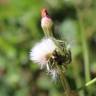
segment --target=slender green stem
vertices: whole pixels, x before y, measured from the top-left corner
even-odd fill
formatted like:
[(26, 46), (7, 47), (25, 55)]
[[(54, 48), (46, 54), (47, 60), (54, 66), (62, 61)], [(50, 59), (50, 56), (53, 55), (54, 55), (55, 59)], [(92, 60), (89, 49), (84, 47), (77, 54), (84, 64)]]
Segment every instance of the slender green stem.
[(80, 91), (93, 84), (96, 83), (96, 78), (94, 78), (94, 79), (86, 83), (85, 85), (78, 89), (76, 90)]
[[(78, 7), (79, 6), (74, 6), (76, 7), (78, 19), (80, 28), (81, 36), (81, 41), (83, 54), (84, 60), (84, 65), (85, 71), (84, 69), (85, 73), (85, 82), (87, 82), (91, 80), (90, 68), (89, 59), (88, 45), (87, 44), (85, 30), (83, 21), (83, 17), (80, 15), (81, 11)], [(91, 94), (90, 89), (92, 89), (88, 87), (87, 89), (88, 93), (88, 96), (92, 95)], [(85, 10), (85, 9), (84, 8), (84, 10)]]
[(84, 85), (86, 86), (86, 87), (96, 82), (96, 78), (95, 78)]
[(76, 7), (78, 17), (80, 28), (81, 32), (80, 30), (81, 34), (81, 41), (83, 50), (84, 62), (85, 67), (84, 65), (85, 71), (85, 81), (87, 82), (91, 80), (91, 79), (90, 76), (91, 78), (90, 74), (90, 70), (89, 57), (88, 48), (86, 40), (85, 32), (84, 25), (82, 19), (82, 18), (79, 13), (80, 13), (80, 9), (79, 11), (78, 7)]
[(64, 73), (63, 73), (61, 68), (57, 65), (56, 66), (59, 72), (60, 78), (60, 80), (65, 91), (65, 94), (66, 96), (70, 96), (70, 88), (65, 76)]

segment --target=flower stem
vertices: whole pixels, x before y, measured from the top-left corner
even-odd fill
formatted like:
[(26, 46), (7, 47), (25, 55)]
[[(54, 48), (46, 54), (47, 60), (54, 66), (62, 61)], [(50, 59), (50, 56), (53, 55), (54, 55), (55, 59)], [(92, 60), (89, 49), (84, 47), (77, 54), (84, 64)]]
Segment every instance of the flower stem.
[(59, 73), (60, 79), (60, 80), (65, 91), (65, 96), (70, 96), (70, 88), (65, 76), (63, 72), (62, 73), (62, 69), (57, 65), (56, 65)]
[[(83, 54), (84, 62), (84, 66), (85, 70), (84, 68), (85, 74), (85, 81), (86, 83), (90, 81), (91, 79), (90, 69), (89, 58), (89, 54), (87, 41), (85, 31), (86, 31), (84, 27), (84, 22), (83, 21), (84, 17), (81, 15), (81, 11), (79, 7), (76, 5), (75, 6), (77, 12), (78, 20), (80, 28), (81, 35), (80, 33), (81, 37), (81, 41)], [(88, 87), (87, 89), (88, 93), (88, 96), (92, 95), (91, 94), (91, 90), (90, 92), (91, 88), (92, 87)], [(86, 13), (86, 8), (82, 9), (85, 10)]]
[(77, 7), (78, 18), (81, 31), (81, 41), (83, 49), (84, 62), (85, 68), (84, 66), (85, 70), (85, 81), (87, 82), (91, 80), (90, 77), (91, 77), (90, 74), (90, 68), (89, 59), (88, 46), (86, 40), (85, 31), (83, 22), (81, 17), (79, 13), (80, 13), (80, 11)]
[(76, 90), (80, 91), (91, 85), (96, 82), (96, 78), (94, 78), (94, 79), (86, 83), (85, 85), (78, 89)]

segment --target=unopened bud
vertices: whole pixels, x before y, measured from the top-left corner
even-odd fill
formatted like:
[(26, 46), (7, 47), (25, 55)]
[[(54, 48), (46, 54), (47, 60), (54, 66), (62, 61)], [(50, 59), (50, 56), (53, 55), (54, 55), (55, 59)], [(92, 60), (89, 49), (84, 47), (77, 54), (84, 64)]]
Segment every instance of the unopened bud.
[(46, 9), (43, 9), (41, 12), (42, 19), (41, 20), (41, 26), (43, 30), (46, 37), (50, 37), (53, 36), (53, 22), (51, 18), (50, 18)]

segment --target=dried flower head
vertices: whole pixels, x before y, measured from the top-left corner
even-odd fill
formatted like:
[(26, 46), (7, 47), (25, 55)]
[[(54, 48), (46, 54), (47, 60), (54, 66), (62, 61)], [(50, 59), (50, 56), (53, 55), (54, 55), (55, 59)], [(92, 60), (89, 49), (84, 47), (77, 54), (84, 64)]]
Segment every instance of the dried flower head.
[(31, 60), (32, 60), (36, 63), (40, 64), (41, 68), (44, 68), (42, 67), (47, 66), (47, 64), (49, 60), (49, 59), (52, 55), (52, 54), (56, 48), (56, 46), (53, 41), (49, 38), (48, 39), (44, 39), (39, 43), (35, 45), (35, 46), (31, 51), (30, 56)]
[(39, 43), (35, 45), (32, 49), (30, 53), (30, 59), (34, 61), (34, 63), (35, 63), (39, 64), (41, 68), (46, 68), (48, 72), (48, 74), (49, 72), (51, 76), (52, 74), (52, 78), (56, 78), (58, 73), (58, 71), (56, 67), (56, 64), (61, 65), (67, 65), (65, 64), (70, 63), (69, 58), (71, 55), (68, 53), (70, 53), (67, 49), (66, 52), (64, 54), (60, 54), (60, 50), (59, 52), (60, 48), (59, 50), (58, 47), (52, 38), (46, 38), (44, 39)]

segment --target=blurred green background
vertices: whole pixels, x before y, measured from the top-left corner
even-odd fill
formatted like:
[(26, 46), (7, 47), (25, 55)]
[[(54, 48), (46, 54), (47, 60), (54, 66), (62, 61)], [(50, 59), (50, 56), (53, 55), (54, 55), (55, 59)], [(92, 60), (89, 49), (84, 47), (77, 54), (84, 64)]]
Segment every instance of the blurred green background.
[[(40, 21), (41, 19), (40, 12), (42, 8), (47, 8), (55, 24), (55, 30), (56, 32), (61, 34), (62, 35), (61, 39), (67, 39), (67, 40), (71, 46), (72, 54), (72, 64), (69, 65), (66, 74), (69, 83), (72, 90), (76, 90), (82, 86), (87, 82), (93, 78), (96, 77), (96, 0), (0, 0), (0, 96), (63, 96), (63, 90), (62, 85), (58, 84), (54, 81), (51, 80), (50, 76), (48, 76), (46, 72), (40, 70), (37, 64), (34, 64), (31, 60), (30, 62), (29, 54), (32, 47), (35, 43), (41, 40), (44, 36), (43, 32), (41, 28)], [(90, 87), (92, 88), (85, 89), (82, 91), (78, 91), (79, 96), (96, 96), (96, 83), (95, 83)]]

